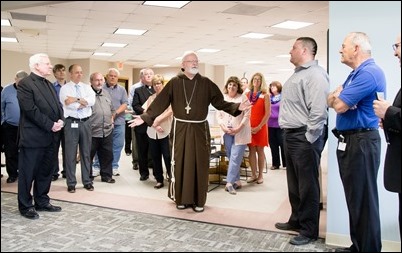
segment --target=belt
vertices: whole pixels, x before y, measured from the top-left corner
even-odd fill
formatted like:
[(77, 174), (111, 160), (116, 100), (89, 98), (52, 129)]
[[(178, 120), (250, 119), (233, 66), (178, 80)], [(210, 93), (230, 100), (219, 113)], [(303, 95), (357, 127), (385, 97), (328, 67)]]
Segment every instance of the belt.
[(305, 131), (307, 130), (307, 126), (301, 126), (303, 127), (295, 128), (286, 128), (284, 129), (286, 133), (293, 133)]
[(353, 134), (366, 132), (373, 131), (377, 130), (377, 128), (360, 128), (358, 129), (354, 129), (342, 131), (338, 131), (337, 130), (338, 134), (343, 135), (351, 135)]
[(72, 117), (68, 117), (66, 118), (74, 121), (83, 122), (87, 121), (90, 117), (82, 118), (81, 119)]

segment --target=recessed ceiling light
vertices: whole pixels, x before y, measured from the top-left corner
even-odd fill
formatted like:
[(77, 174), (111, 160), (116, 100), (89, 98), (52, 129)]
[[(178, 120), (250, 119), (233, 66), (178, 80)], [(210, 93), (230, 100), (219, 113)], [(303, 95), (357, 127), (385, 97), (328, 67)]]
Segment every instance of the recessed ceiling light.
[(117, 29), (114, 33), (115, 34), (134, 35), (142, 35), (146, 32), (148, 31), (146, 30), (130, 29), (122, 29), (121, 28)]
[(5, 37), (1, 37), (1, 42), (12, 42), (17, 43), (18, 42), (16, 38)]
[(197, 52), (208, 53), (215, 53), (221, 51), (220, 49), (213, 49), (203, 48), (205, 49), (201, 49), (197, 50)]
[(268, 37), (273, 36), (273, 34), (269, 34), (257, 33), (248, 33), (243, 35), (242, 35), (239, 37), (246, 38), (259, 39), (263, 39)]
[(279, 23), (275, 25), (271, 26), (271, 27), (287, 29), (298, 29), (309, 26), (315, 24), (313, 23), (306, 22), (290, 21), (284, 21), (286, 22)]
[(177, 8), (181, 8), (190, 2), (191, 1), (146, 1), (142, 4), (144, 5), (153, 6), (166, 7)]
[(11, 24), (9, 20), (7, 19), (1, 19), (1, 26), (11, 26)]
[(123, 48), (123, 47), (127, 46), (127, 44), (119, 43), (104, 43), (103, 42), (102, 47), (114, 47)]
[(95, 56), (111, 56), (114, 54), (112, 53), (106, 53), (100, 52), (96, 52), (92, 54)]

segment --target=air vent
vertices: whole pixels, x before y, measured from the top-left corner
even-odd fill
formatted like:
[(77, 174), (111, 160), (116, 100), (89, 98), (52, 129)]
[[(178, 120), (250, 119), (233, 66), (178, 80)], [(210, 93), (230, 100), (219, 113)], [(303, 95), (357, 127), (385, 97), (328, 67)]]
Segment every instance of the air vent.
[(253, 5), (242, 4), (238, 4), (222, 12), (224, 13), (241, 15), (254, 16), (258, 15), (274, 8), (276, 8), (276, 6), (270, 7), (259, 6)]
[(21, 20), (33, 21), (42, 22), (46, 22), (46, 16), (44, 15), (28, 14), (22, 13), (10, 12), (12, 19)]

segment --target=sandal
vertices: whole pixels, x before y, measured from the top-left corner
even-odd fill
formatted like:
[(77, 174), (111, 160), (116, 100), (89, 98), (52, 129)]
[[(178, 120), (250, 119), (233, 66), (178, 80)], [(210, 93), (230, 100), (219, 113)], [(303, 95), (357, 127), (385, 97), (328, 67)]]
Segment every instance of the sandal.
[(262, 177), (261, 179), (259, 179), (257, 180), (257, 184), (262, 184), (264, 181)]
[(253, 183), (257, 181), (257, 178), (256, 177), (252, 177), (246, 181), (248, 182), (246, 183)]

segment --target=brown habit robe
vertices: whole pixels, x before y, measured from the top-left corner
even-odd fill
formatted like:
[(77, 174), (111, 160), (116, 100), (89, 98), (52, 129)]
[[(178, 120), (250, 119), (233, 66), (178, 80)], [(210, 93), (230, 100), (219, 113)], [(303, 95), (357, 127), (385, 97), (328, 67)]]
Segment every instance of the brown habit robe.
[[(223, 95), (218, 86), (209, 79), (198, 74), (191, 80), (182, 73), (180, 73), (169, 81), (147, 110), (141, 117), (149, 126), (152, 126), (154, 119), (163, 112), (171, 103), (174, 119), (170, 137), (171, 139), (174, 162), (172, 162), (172, 172), (174, 176), (174, 182), (169, 182), (169, 189), (168, 196), (175, 201), (177, 205), (185, 204), (190, 205), (195, 205), (201, 207), (205, 205), (208, 186), (208, 174), (210, 158), (210, 131), (208, 121), (206, 120), (209, 110), (210, 103), (218, 110), (222, 110), (236, 117), (242, 112), (238, 110), (239, 103), (233, 103), (225, 101)], [(186, 105), (186, 95), (191, 108), (188, 115), (185, 109)], [(202, 121), (201, 123), (187, 122), (181, 120), (190, 121)]]

